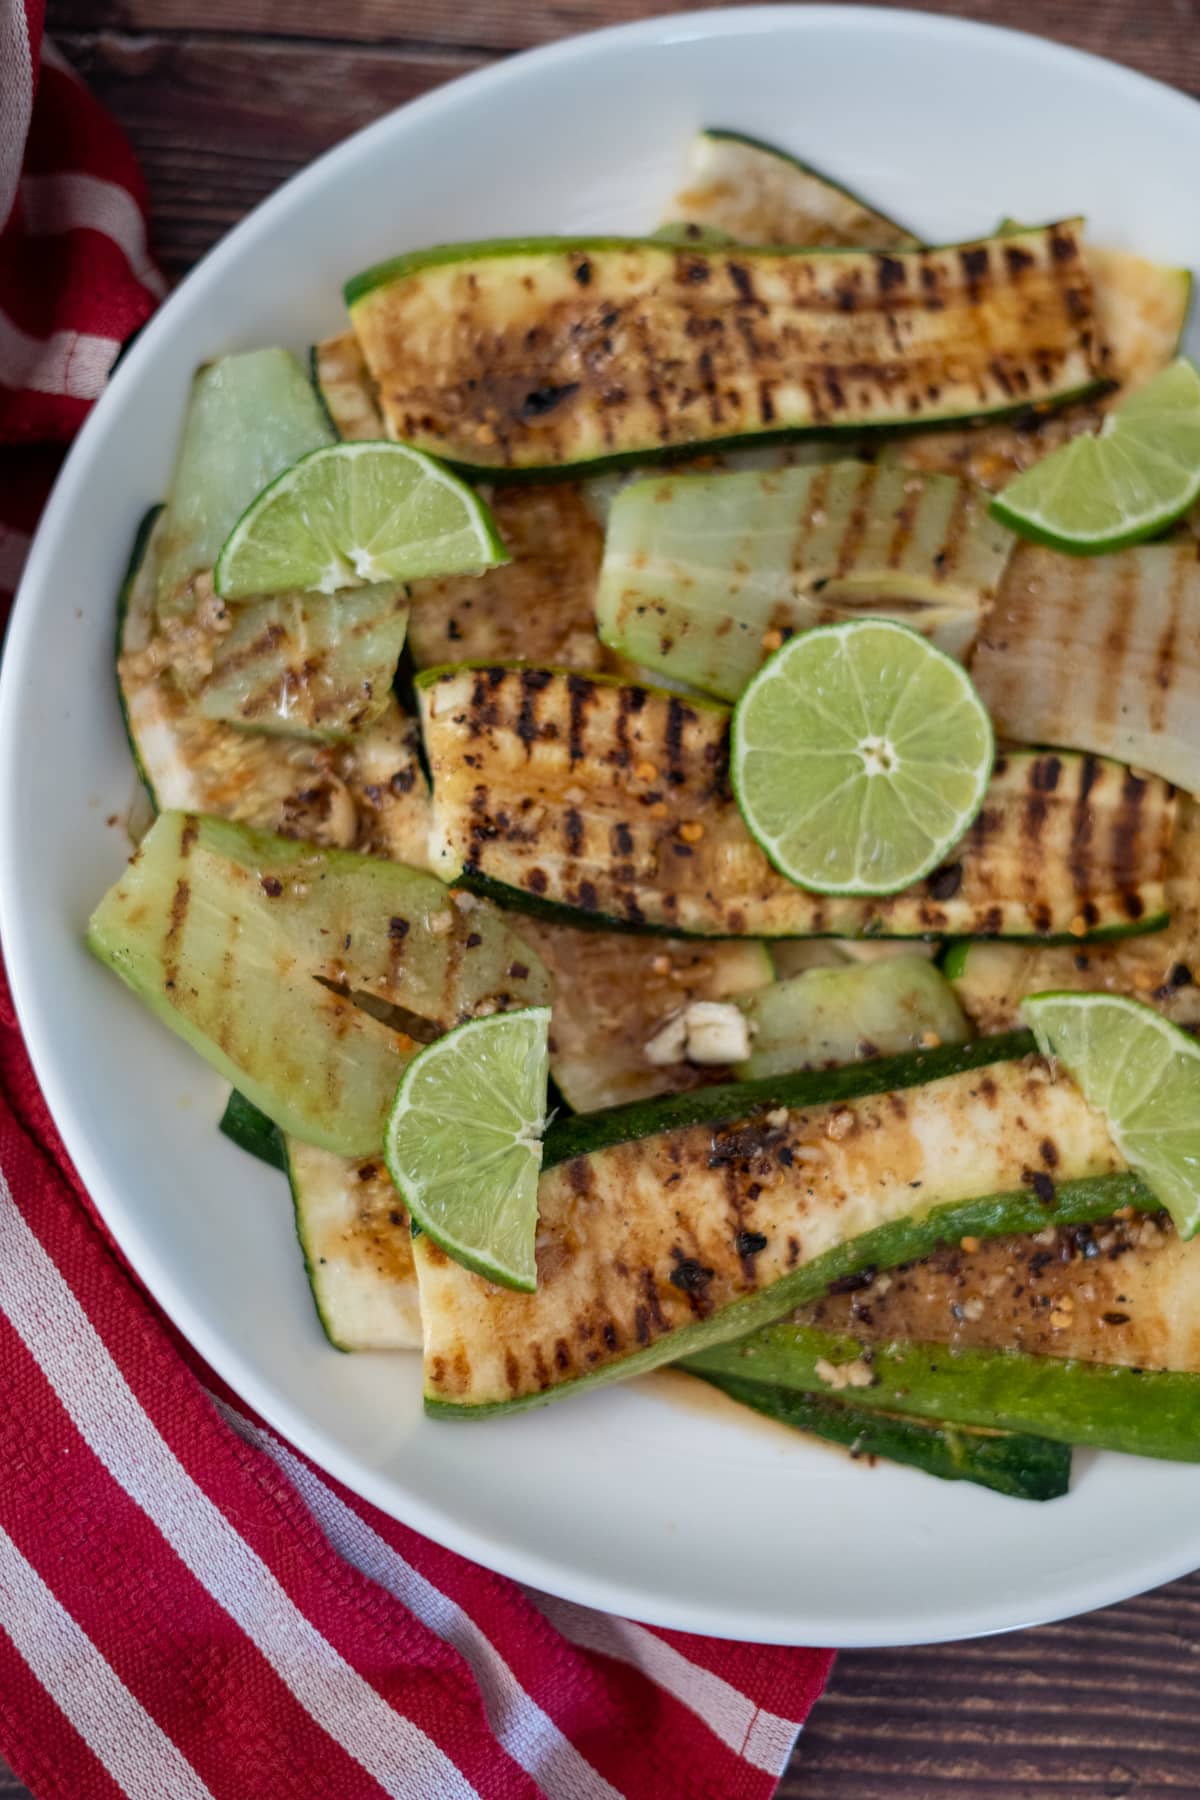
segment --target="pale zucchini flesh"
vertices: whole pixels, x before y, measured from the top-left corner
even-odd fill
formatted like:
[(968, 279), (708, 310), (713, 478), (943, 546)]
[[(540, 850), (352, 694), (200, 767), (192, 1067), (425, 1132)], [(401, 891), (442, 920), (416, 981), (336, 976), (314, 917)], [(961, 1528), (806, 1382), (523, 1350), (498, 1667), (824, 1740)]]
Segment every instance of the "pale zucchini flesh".
[(302, 737), (251, 732), (204, 716), (185, 696), (171, 668), (149, 652), (160, 633), (155, 610), (164, 515), (156, 508), (142, 524), (118, 605), (118, 685), (127, 734), (139, 776), (156, 811), (197, 811), (331, 847), (354, 848), (424, 868), (428, 858), (429, 788), (419, 760), (417, 721), (405, 718), (394, 699), (386, 696), (382, 713), (348, 743), (330, 746)]
[(946, 969), (964, 1010), (981, 1033), (1007, 1031), (1018, 1023), (1020, 1002), (1026, 994), (1057, 990), (1094, 990), (1123, 994), (1148, 1004), (1182, 1027), (1200, 1026), (1200, 804), (1185, 796), (1180, 798), (1177, 827), (1169, 856), (1165, 894), (1170, 920), (1163, 931), (1111, 943), (1081, 944), (1073, 948), (982, 943), (954, 946), (947, 956)]
[(900, 224), (873, 208), (857, 195), (784, 150), (736, 132), (711, 127), (695, 134), (688, 149), (687, 184), (670, 205), (671, 218), (682, 226), (757, 245), (867, 248), (881, 250), (917, 247), (918, 239)]
[(224, 541), (248, 505), (267, 484), (302, 455), (334, 440), (328, 420), (300, 362), (288, 351), (271, 348), (223, 357), (203, 366), (194, 378), (183, 436), (166, 509), (157, 599), (164, 614), (185, 613), (191, 609), (190, 582), (199, 572), (212, 570)]
[(522, 918), (520, 930), (554, 980), (550, 1042), (551, 1078), (575, 1112), (588, 1112), (731, 1078), (729, 1066), (703, 1067), (681, 1059), (664, 1065), (650, 1059), (648, 1046), (667, 1020), (695, 1000), (723, 1002), (766, 985), (774, 974), (764, 945), (751, 939), (711, 942), (607, 933)]
[(615, 1379), (745, 1333), (829, 1285), (831, 1252), (867, 1245), (880, 1267), (879, 1233), (894, 1226), (893, 1245), (920, 1245), (922, 1224), (964, 1231), (969, 1201), (1024, 1190), (1037, 1170), (1064, 1184), (1117, 1174), (1123, 1166), (1102, 1122), (1072, 1086), (1034, 1056), (910, 1088), (801, 1110), (774, 1109), (715, 1128), (709, 1123), (625, 1143), (562, 1163), (543, 1174), (539, 1187), (538, 1289), (528, 1296), (502, 1290), (465, 1271), (420, 1237), (415, 1244), (425, 1338), (426, 1403), (459, 1417), (544, 1400), (600, 1378)]
[(681, 248), (645, 239), (501, 241), (421, 252), (365, 272), (346, 286), (354, 326), (391, 434), (464, 467), (511, 473), (659, 456), (691, 446), (771, 436), (968, 418), (1069, 399), (1103, 379), (1078, 221), (1067, 221), (1012, 237), (936, 249), (872, 252)]
[(798, 1069), (833, 1066), (967, 1039), (971, 1032), (951, 986), (927, 958), (906, 955), (874, 964), (844, 963), (837, 967), (815, 968), (757, 989), (737, 1002), (751, 1026), (751, 1055), (735, 1068), (737, 1079), (757, 1079)]
[(999, 758), (983, 808), (949, 865), (906, 893), (883, 899), (811, 896), (775, 872), (747, 829), (727, 784), (728, 714), (724, 708), (590, 676), (498, 666), (427, 672), (417, 684), (434, 790), (432, 864), (448, 879), (463, 871), (504, 887), (514, 904), (567, 906), (579, 917), (700, 935), (749, 937), (1087, 934), (1163, 923), (1163, 880), (1176, 803), (1167, 785), (1097, 759), (1022, 752)]
[(387, 435), (375, 391), (354, 332), (349, 331), (312, 346), (310, 353), (310, 367), (312, 380), (334, 430), (342, 440), (380, 440)]
[(865, 1278), (850, 1291), (826, 1295), (795, 1313), (796, 1324), (855, 1336), (866, 1344), (907, 1341), (946, 1345), (954, 1349), (1009, 1351), (1141, 1368), (1200, 1374), (1200, 1243), (1181, 1241), (1166, 1214), (1148, 1214), (1046, 1229), (1031, 1236), (945, 1246), (921, 1262)]
[(1013, 557), (970, 660), (972, 678), (1000, 736), (1024, 743), (1058, 743), (1112, 757), (1161, 776), (1194, 795), (1200, 790), (1200, 565), (1194, 544), (1152, 544), (1097, 557), (1070, 556), (1023, 544)]
[(766, 473), (664, 477), (632, 485), (612, 505), (596, 601), (597, 626), (604, 643), (648, 668), (664, 672), (723, 699), (735, 700), (771, 650), (793, 632), (866, 614), (897, 618), (920, 631), (953, 657), (966, 658), (1001, 580), (1014, 540), (969, 487), (955, 479), (854, 462)]
[(384, 1117), (420, 1035), (432, 1036), (479, 1012), (545, 999), (550, 984), (533, 954), (491, 911), (468, 896), (465, 910), (433, 877), (382, 860), (303, 845), (204, 816), (166, 812), (154, 823), (128, 868), (94, 912), (88, 928), (88, 945), (163, 1020), (285, 1132), (346, 1156), (371, 1155), (381, 1146)]
[(336, 1348), (347, 1351), (419, 1349), (423, 1341), (410, 1220), (380, 1158), (350, 1159), (293, 1138), (286, 1139), (287, 1170), (292, 1190), (297, 1233), (321, 1326)]

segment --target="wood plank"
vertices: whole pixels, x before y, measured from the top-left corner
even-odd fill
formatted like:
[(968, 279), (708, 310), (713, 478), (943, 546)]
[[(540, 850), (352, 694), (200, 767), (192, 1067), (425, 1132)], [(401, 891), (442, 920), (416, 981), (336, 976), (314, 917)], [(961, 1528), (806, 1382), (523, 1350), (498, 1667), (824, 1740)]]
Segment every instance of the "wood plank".
[[(494, 51), (521, 49), (601, 26), (663, 13), (710, 8), (721, 0), (541, 0), (408, 0), (347, 0), (333, 8), (318, 0), (207, 0), (202, 15), (206, 29), (379, 43), (393, 39), (413, 44), (450, 44)], [(974, 19), (1035, 29), (1040, 34), (1107, 55), (1174, 84), (1200, 92), (1200, 8), (1190, 0), (1048, 0), (976, 0), (967, 8), (958, 0), (923, 0), (923, 10), (951, 14), (968, 11)], [(137, 31), (194, 31), (198, 16), (193, 0), (93, 0), (55, 0), (49, 11), (56, 30), (84, 27), (100, 22)]]
[(320, 152), (389, 109), (479, 65), (482, 59), (454, 49), (409, 52), (383, 47), (282, 44), (215, 33), (199, 39), (113, 32), (81, 33), (59, 30), (55, 37), (67, 58), (129, 131), (153, 196), (155, 250), (169, 273), (181, 274), (251, 208)]
[(1165, 1800), (1200, 1793), (1200, 1737), (1194, 1720), (1200, 1633), (1200, 1574), (1151, 1595), (1072, 1621), (990, 1640), (905, 1650), (848, 1652), (839, 1657), (829, 1688), (802, 1735), (778, 1800), (1037, 1800)]

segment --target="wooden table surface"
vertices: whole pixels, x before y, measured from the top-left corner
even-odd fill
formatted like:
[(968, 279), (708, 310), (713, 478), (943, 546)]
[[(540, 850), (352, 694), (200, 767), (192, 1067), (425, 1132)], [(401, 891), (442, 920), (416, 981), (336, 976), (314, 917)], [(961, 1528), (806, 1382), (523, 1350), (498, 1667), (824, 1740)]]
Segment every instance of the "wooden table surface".
[[(639, 0), (338, 0), (73, 0), (50, 0), (48, 26), (59, 45), (129, 130), (151, 186), (156, 250), (169, 273), (179, 276), (248, 209), (302, 164), (355, 128), (435, 85), (517, 50), (601, 25), (681, 8)], [(780, 1795), (794, 1800), (1111, 1800), (1200, 1795), (1200, 1581), (1200, 1574), (1154, 1594), (1067, 1624), (966, 1645), (844, 1654), (803, 1738)], [(1115, 58), (1200, 96), (1200, 0), (923, 0), (927, 9), (1020, 26)], [(1186, 201), (1197, 172), (1166, 170)], [(0, 1798), (25, 1794), (0, 1765)]]

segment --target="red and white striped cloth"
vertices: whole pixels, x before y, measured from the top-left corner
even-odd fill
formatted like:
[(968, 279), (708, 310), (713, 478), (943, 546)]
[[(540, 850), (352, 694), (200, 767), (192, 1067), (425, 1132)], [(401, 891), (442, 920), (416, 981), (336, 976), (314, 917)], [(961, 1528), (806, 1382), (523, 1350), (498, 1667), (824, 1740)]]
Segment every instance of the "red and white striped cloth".
[[(158, 1314), (111, 1247), (65, 1154), (35, 1081), (0, 976), (0, 1750), (42, 1800), (474, 1800), (766, 1800), (830, 1668), (830, 1652), (747, 1647), (644, 1626), (525, 1591), (438, 1547), (366, 1505), (247, 1415)], [(40, 0), (0, 0), (0, 348), (0, 589), (11, 589), (60, 451), (103, 385), (122, 342), (151, 312), (163, 285), (147, 254), (145, 194), (130, 149), (112, 122), (42, 42)]]

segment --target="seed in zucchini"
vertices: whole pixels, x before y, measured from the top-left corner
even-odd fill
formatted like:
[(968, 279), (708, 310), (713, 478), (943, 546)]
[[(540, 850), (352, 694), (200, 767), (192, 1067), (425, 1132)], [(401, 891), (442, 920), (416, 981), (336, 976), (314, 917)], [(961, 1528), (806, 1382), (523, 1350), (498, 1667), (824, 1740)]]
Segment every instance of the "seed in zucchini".
[(458, 661), (527, 661), (580, 669), (611, 667), (615, 661), (596, 636), (595, 599), (604, 535), (578, 487), (571, 483), (498, 489), (491, 503), (496, 525), (512, 560), (479, 576), (435, 577), (413, 583), (409, 643), (418, 669)]
[(1082, 558), (1023, 544), (1014, 556), (970, 661), (973, 680), (1001, 736), (1025, 743), (1060, 743), (1116, 758), (1164, 777), (1189, 793), (1200, 792), (1200, 648), (1194, 626), (1200, 614), (1200, 566), (1194, 544), (1143, 545), (1105, 556)]
[(159, 578), (158, 604), (164, 615), (186, 614), (191, 608), (190, 582), (198, 572), (211, 570), (226, 537), (252, 499), (283, 470), (307, 452), (332, 442), (333, 435), (321, 404), (301, 364), (289, 351), (271, 348), (222, 357), (203, 366), (194, 377), (183, 436), (168, 499)]
[(936, 1421), (897, 1417), (812, 1394), (709, 1371), (699, 1366), (690, 1370), (732, 1400), (793, 1429), (845, 1446), (854, 1457), (880, 1457), (946, 1480), (964, 1480), (1014, 1498), (1040, 1501), (1059, 1497), (1070, 1489), (1070, 1448), (1029, 1434), (983, 1431)]
[(969, 1037), (969, 1028), (950, 984), (928, 959), (908, 955), (878, 963), (813, 969), (743, 996), (738, 1003), (751, 1026), (752, 1050), (749, 1059), (736, 1067), (740, 1079), (759, 1079), (800, 1069), (849, 1063), (881, 1055), (889, 1056), (937, 1043), (956, 1044)]
[(532, 918), (521, 920), (520, 931), (555, 981), (550, 1040), (550, 1074), (568, 1105), (581, 1114), (729, 1078), (730, 1069), (703, 1067), (681, 1060), (664, 1065), (651, 1060), (646, 1049), (667, 1020), (695, 1001), (724, 1002), (771, 982), (773, 971), (764, 945), (750, 939), (710, 942), (609, 933), (544, 923)]
[[(718, 1089), (643, 1104), (644, 1119), (713, 1097), (709, 1120), (578, 1154), (544, 1172), (539, 1185), (538, 1289), (527, 1295), (500, 1290), (452, 1263), (422, 1236), (415, 1243), (425, 1337), (425, 1399), (435, 1410), (462, 1417), (532, 1404), (601, 1380), (617, 1379), (751, 1331), (865, 1266), (888, 1267), (969, 1232), (988, 1237), (1054, 1218), (1061, 1204), (1075, 1217), (1093, 1207), (1111, 1214), (1116, 1193), (1150, 1196), (1127, 1174), (1103, 1124), (1073, 1087), (1035, 1056), (972, 1067), (967, 1046), (940, 1055), (963, 1058), (966, 1071), (901, 1089), (872, 1093), (870, 1064), (827, 1077), (840, 1099), (798, 1107), (767, 1103), (727, 1119)], [(862, 1079), (861, 1097), (845, 1098), (848, 1075)], [(815, 1090), (816, 1076), (779, 1078)], [(579, 1124), (604, 1132), (604, 1114)]]
[(1176, 803), (1167, 785), (1098, 759), (1019, 752), (998, 759), (983, 808), (951, 863), (901, 895), (880, 899), (812, 896), (774, 871), (743, 822), (727, 782), (728, 714), (723, 707), (589, 675), (495, 666), (428, 671), (416, 683), (435, 794), (431, 856), (446, 879), (464, 870), (519, 906), (552, 903), (587, 918), (687, 934), (733, 936), (1079, 935), (1162, 924), (1164, 870)]
[(949, 950), (944, 967), (965, 1012), (981, 1032), (1007, 1031), (1019, 1021), (1019, 1003), (1027, 994), (1066, 989), (1107, 991), (1146, 1001), (1178, 1025), (1200, 1028), (1200, 804), (1183, 794), (1178, 803), (1178, 822), (1169, 855), (1165, 890), (1170, 923), (1160, 932), (1110, 943), (1076, 945), (1075, 949), (978, 943), (960, 943)]
[(626, 487), (612, 506), (596, 600), (597, 626), (604, 643), (648, 668), (660, 670), (726, 700), (735, 700), (771, 650), (795, 631), (866, 614), (901, 619), (926, 635), (951, 656), (965, 659), (997, 590), (1015, 540), (963, 482), (855, 461), (769, 473), (661, 477)]
[(349, 1159), (288, 1136), (286, 1140), (287, 1169), (293, 1197), (296, 1228), (319, 1320), (331, 1344), (343, 1351), (419, 1349), (423, 1338), (409, 1218), (380, 1158)]
[(934, 249), (889, 252), (683, 249), (646, 239), (517, 240), (450, 246), (398, 258), (354, 278), (345, 289), (352, 319), (391, 434), (464, 467), (510, 473), (658, 456), (690, 446), (769, 436), (982, 416), (1026, 405), (1060, 403), (1103, 380), (1094, 354), (1090, 288), (1077, 221), (1065, 221), (1015, 237)]
[(311, 378), (334, 432), (342, 440), (378, 440), (387, 436), (375, 391), (354, 332), (349, 331), (312, 346), (309, 353)]
[(316, 848), (195, 814), (163, 813), (123, 875), (96, 909), (88, 927), (88, 945), (148, 1006), (284, 1131), (346, 1156), (369, 1156), (381, 1147), (384, 1118), (401, 1072), (419, 1042), (483, 1010), (545, 999), (549, 982), (533, 954), (489, 909), (474, 902), (464, 911), (434, 878), (378, 859)]
[(909, 230), (875, 209), (855, 193), (780, 148), (734, 131), (708, 127), (696, 133), (689, 147), (687, 185), (671, 204), (671, 216), (682, 224), (721, 232), (744, 243), (777, 246), (858, 247), (882, 251), (915, 248), (919, 241)]
[(1165, 1214), (1046, 1229), (1032, 1237), (942, 1247), (929, 1259), (886, 1273), (866, 1273), (851, 1292), (831, 1293), (741, 1341), (700, 1352), (695, 1370), (818, 1393), (844, 1392), (862, 1407), (1037, 1433), (1063, 1442), (1185, 1461), (1200, 1461), (1200, 1327), (1197, 1323), (1200, 1250), (1178, 1238)]

